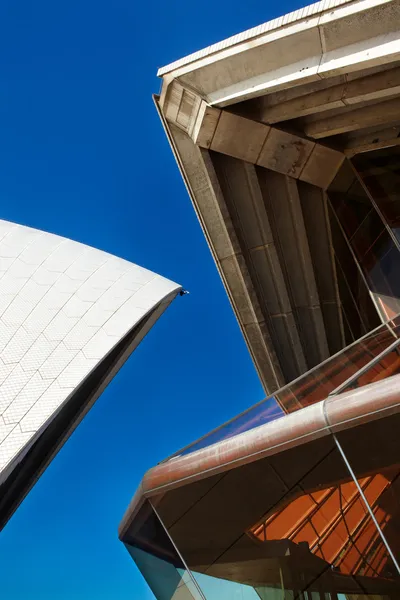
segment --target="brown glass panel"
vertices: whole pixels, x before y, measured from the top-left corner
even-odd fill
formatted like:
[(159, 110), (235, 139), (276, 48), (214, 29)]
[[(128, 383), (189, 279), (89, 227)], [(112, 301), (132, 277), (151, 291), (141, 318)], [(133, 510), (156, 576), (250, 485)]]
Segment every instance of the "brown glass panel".
[(336, 268), (340, 301), (344, 317), (345, 329), (347, 326), (347, 341), (350, 343), (378, 325), (380, 320), (376, 308), (373, 303), (366, 283), (362, 276), (342, 231), (335, 214), (330, 206), (329, 211), (332, 236), (332, 242), (337, 266)]
[[(400, 587), (384, 565), (378, 531), (369, 518), (369, 514), (332, 438), (327, 437), (285, 452), (233, 469), (212, 478), (210, 485), (190, 484), (168, 492), (155, 500), (157, 511), (189, 568), (195, 575), (207, 599), (250, 598), (252, 590), (262, 598), (302, 598), (303, 590), (323, 594), (365, 594), (370, 589), (381, 595), (394, 589), (400, 598)], [(370, 502), (376, 502), (387, 487), (387, 476), (380, 472), (360, 476), (360, 484)]]
[[(285, 387), (282, 391), (277, 393), (276, 398), (287, 413), (312, 404), (325, 398), (337, 388), (390, 346), (394, 342), (399, 338), (400, 317), (396, 317), (389, 327), (383, 325), (375, 331), (368, 335), (323, 364), (316, 369), (310, 372), (297, 381)], [(389, 356), (385, 357), (367, 373), (354, 380), (354, 387), (378, 380), (383, 373), (389, 373), (394, 374), (399, 367), (398, 362), (398, 354), (396, 350)]]
[(400, 214), (400, 147), (393, 147), (372, 152), (364, 153), (353, 158), (353, 163), (357, 171), (360, 175), (369, 192), (376, 203), (384, 218), (399, 240)]
[[(371, 209), (369, 213), (356, 230), (353, 236), (349, 237), (350, 244), (359, 262), (363, 260), (366, 255), (375, 244), (378, 249), (382, 248), (382, 251), (385, 252), (385, 242), (389, 239), (389, 235), (385, 228), (383, 223), (378, 214), (374, 209)], [(379, 244), (376, 243), (380, 237)], [(379, 260), (380, 251), (377, 256)]]
[[(374, 298), (376, 307), (383, 319), (391, 318), (400, 311), (400, 252), (387, 226), (391, 227), (399, 242), (400, 210), (400, 154), (398, 149), (384, 149), (386, 150), (363, 154), (353, 160), (355, 170), (352, 170), (350, 163), (346, 161), (328, 191), (331, 205), (350, 246), (363, 273), (367, 286)], [(343, 250), (338, 242), (337, 235), (333, 235), (333, 242), (336, 253)], [(356, 170), (367, 188), (367, 193), (356, 174)], [(345, 260), (338, 258), (342, 271), (344, 268)], [(351, 331), (351, 326), (347, 322), (347, 326)]]
[[(337, 433), (337, 438), (356, 477), (360, 480), (365, 477), (370, 478), (374, 485), (366, 497), (382, 532), (397, 562), (400, 563), (400, 414), (395, 414), (379, 420)], [(368, 551), (368, 565), (364, 566), (365, 575), (369, 576), (374, 572), (391, 583), (400, 584), (400, 578), (399, 573), (388, 552), (380, 536)], [(372, 594), (373, 590), (372, 586), (366, 590)], [(397, 598), (400, 594), (389, 596)]]
[[(400, 337), (400, 315), (390, 322), (382, 325), (339, 353), (280, 390), (273, 396), (267, 398), (180, 451), (168, 459), (193, 452), (282, 417), (286, 414), (308, 406), (324, 399), (338, 387), (344, 383), (375, 358), (386, 350)], [(357, 379), (353, 380), (351, 387), (358, 387), (396, 373), (399, 368), (399, 358), (397, 350), (384, 357), (366, 373), (362, 373)]]

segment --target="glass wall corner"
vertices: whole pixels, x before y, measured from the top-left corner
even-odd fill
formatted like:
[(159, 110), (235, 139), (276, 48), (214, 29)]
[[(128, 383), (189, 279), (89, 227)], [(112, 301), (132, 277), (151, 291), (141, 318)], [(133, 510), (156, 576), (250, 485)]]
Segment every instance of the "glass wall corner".
[(164, 528), (160, 522), (150, 503), (146, 500), (135, 519), (135, 526), (129, 532), (124, 541), (125, 546), (142, 574), (157, 600), (204, 600), (195, 582), (183, 563)]

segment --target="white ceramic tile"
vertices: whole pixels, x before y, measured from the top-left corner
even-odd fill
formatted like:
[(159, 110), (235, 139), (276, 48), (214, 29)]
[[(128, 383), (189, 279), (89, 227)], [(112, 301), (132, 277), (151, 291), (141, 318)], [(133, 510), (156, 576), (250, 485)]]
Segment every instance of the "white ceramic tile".
[(2, 384), (0, 388), (0, 414), (2, 414), (16, 397), (30, 378), (29, 374), (24, 372), (19, 364), (17, 364)]
[(7, 308), (2, 315), (2, 321), (7, 325), (15, 326), (16, 327), (20, 325), (24, 322), (35, 307), (33, 303), (17, 294), (13, 300)]
[(32, 437), (32, 432), (23, 432), (17, 423), (9, 434), (3, 441), (0, 445), (0, 473), (12, 460), (29, 441)]
[(43, 394), (53, 381), (49, 380), (43, 380), (39, 372), (35, 372), (31, 378), (20, 392), (4, 412), (3, 415), (4, 422), (8, 425), (20, 422), (21, 420), (30, 409)]
[(98, 328), (90, 326), (82, 319), (78, 321), (78, 322), (66, 336), (64, 342), (67, 348), (72, 349), (81, 349), (93, 336), (96, 332)]
[(88, 375), (98, 362), (99, 360), (87, 358), (81, 350), (58, 377), (57, 381), (62, 388), (74, 388), (79, 385), (86, 375)]
[(75, 295), (70, 298), (70, 300), (63, 306), (62, 310), (67, 317), (76, 317), (81, 318), (92, 306), (94, 302), (90, 302), (82, 300), (76, 295)]
[(37, 269), (50, 256), (63, 241), (63, 238), (50, 234), (41, 233), (41, 235), (36, 237), (32, 242), (19, 256), (20, 260), (24, 262), (28, 265), (34, 265)]
[(83, 352), (86, 357), (90, 359), (100, 359), (108, 353), (121, 339), (117, 336), (111, 336), (107, 335), (103, 329), (100, 329), (83, 348)]
[(7, 233), (0, 242), (0, 256), (6, 258), (16, 258), (32, 243), (34, 239), (42, 235), (42, 233), (32, 229), (25, 228), (20, 226), (16, 226)]
[(71, 279), (66, 273), (61, 273), (58, 278), (54, 285), (54, 290), (64, 293), (74, 294), (80, 289), (82, 285), (82, 281), (76, 279), (76, 280)]
[(23, 370), (27, 372), (35, 371), (39, 369), (48, 357), (57, 346), (59, 343), (58, 339), (54, 341), (47, 339), (43, 334), (39, 334), (35, 341), (26, 354), (25, 354), (20, 363)]
[(64, 239), (43, 263), (43, 265), (47, 270), (62, 273), (66, 271), (77, 258), (81, 255), (84, 250), (84, 246)]
[[(51, 285), (47, 284), (40, 284), (36, 282), (33, 278), (30, 278), (20, 290), (19, 295), (25, 300), (30, 301), (36, 306), (49, 290)], [(0, 284), (0, 290), (1, 288), (1, 282)]]
[(12, 430), (14, 428), (14, 424), (6, 424), (4, 421), (2, 416), (0, 416), (0, 445), (3, 441)]
[(67, 317), (64, 313), (62, 309), (55, 316), (44, 330), (44, 334), (46, 338), (50, 341), (59, 341), (63, 340), (66, 336), (73, 328), (79, 321), (79, 317)]
[(58, 381), (53, 381), (47, 389), (24, 416), (20, 422), (21, 429), (24, 433), (29, 431), (34, 432), (38, 430), (52, 415), (62, 404), (68, 396), (71, 390), (67, 391), (64, 389), (60, 388)]
[(0, 220), (0, 475), (4, 467), (12, 468), (12, 461), (25, 446), (33, 443), (35, 434), (46, 425), (79, 385), (128, 331), (172, 289), (177, 292), (179, 288), (154, 274), (129, 262), (66, 239), (9, 223)]
[(53, 285), (61, 278), (62, 274), (52, 271), (47, 270), (45, 266), (40, 265), (33, 274), (31, 279), (41, 285)]
[(123, 337), (131, 327), (132, 323), (137, 323), (144, 317), (147, 312), (146, 308), (137, 307), (134, 298), (132, 297), (117, 311), (110, 318), (103, 326), (104, 331), (109, 335)]
[(52, 320), (59, 312), (56, 308), (50, 308), (41, 301), (33, 310), (26, 319), (23, 323), (24, 328), (28, 331), (35, 331), (38, 335), (42, 333)]
[(106, 309), (99, 305), (99, 303), (96, 303), (83, 315), (82, 320), (90, 326), (95, 326), (96, 328), (100, 327), (114, 315), (114, 311)]
[(45, 361), (38, 371), (43, 379), (56, 379), (77, 354), (78, 350), (67, 348), (63, 342), (60, 342), (59, 344)]
[(0, 386), (2, 385), (5, 380), (9, 375), (11, 373), (15, 366), (14, 364), (4, 364), (2, 360), (0, 358)]
[(1, 352), (0, 356), (5, 364), (14, 363), (20, 363), (23, 357), (34, 343), (37, 337), (35, 333), (26, 331), (23, 327), (19, 327), (15, 332), (7, 344)]

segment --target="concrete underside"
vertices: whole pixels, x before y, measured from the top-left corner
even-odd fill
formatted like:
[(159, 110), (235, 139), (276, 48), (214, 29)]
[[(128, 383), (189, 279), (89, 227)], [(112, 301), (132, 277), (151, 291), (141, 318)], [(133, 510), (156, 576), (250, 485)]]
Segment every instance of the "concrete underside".
[(341, 306), (342, 301), (334, 252), (326, 191), (342, 165), (357, 153), (400, 144), (400, 4), (399, 0), (350, 2), (339, 0), (313, 5), (189, 57), (161, 70), (163, 85), (156, 104), (196, 211), (264, 387), (268, 393), (303, 373), (346, 345)]

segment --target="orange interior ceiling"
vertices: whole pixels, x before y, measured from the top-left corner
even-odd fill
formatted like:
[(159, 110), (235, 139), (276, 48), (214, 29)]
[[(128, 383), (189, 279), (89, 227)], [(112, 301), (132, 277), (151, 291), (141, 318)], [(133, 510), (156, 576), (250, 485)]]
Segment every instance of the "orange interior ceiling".
[[(340, 570), (343, 574), (376, 577), (381, 576), (387, 561), (387, 551), (354, 482), (351, 481), (298, 496), (272, 514), (265, 520), (252, 528), (248, 534), (263, 542), (286, 539), (295, 543), (306, 542), (311, 552)], [(385, 510), (385, 494), (389, 492), (391, 484), (398, 474), (397, 470), (391, 474), (377, 474), (360, 479), (359, 483), (370, 506), (381, 528), (385, 528), (393, 516)]]

